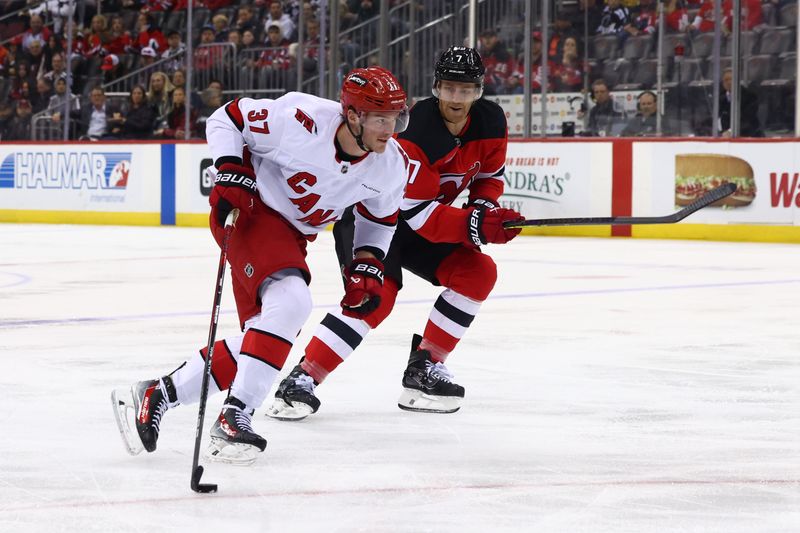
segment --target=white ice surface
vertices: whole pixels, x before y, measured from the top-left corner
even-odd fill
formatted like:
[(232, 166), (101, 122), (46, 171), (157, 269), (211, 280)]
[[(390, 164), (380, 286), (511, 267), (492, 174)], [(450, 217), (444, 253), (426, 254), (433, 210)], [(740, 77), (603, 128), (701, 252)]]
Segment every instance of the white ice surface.
[[(318, 414), (301, 423), (277, 422), (256, 412), (254, 427), (270, 441), (267, 449), (251, 468), (209, 465), (202, 481), (220, 484), (219, 494), (201, 496), (188, 489), (197, 406), (182, 406), (166, 414), (157, 452), (130, 458), (123, 450), (111, 413), (109, 390), (169, 372), (206, 341), (218, 252), (204, 229), (20, 225), (0, 225), (0, 388), (3, 426), (0, 438), (0, 532), (66, 531), (409, 532), (473, 531), (620, 532), (800, 532), (800, 250), (799, 246), (617, 239), (525, 238), (488, 249), (500, 265), (498, 285), (448, 364), (468, 393), (461, 411), (452, 415), (407, 413), (395, 407), (412, 332), (421, 332), (438, 290), (408, 276), (393, 314), (318, 391), (323, 406)], [(295, 364), (316, 324), (341, 296), (330, 232), (309, 247), (315, 307), (282, 375)], [(232, 298), (226, 289), (219, 332), (222, 337), (238, 331)], [(215, 395), (210, 401), (207, 427), (224, 399)]]

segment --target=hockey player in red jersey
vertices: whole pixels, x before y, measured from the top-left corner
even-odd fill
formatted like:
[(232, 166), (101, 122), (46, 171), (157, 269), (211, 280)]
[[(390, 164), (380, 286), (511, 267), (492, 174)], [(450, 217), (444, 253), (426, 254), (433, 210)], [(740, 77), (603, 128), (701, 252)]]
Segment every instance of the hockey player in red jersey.
[[(215, 240), (221, 245), (225, 218), (235, 207), (240, 213), (229, 242), (228, 259), (231, 268), (232, 286), (243, 334), (214, 343), (209, 394), (229, 389), (228, 397), (211, 430), (211, 442), (206, 455), (210, 460), (249, 465), (266, 446), (266, 440), (254, 431), (251, 421), (252, 412), (262, 404), (288, 355), (295, 338), (311, 311), (310, 272), (305, 260), (306, 246), (327, 224), (338, 219), (348, 206), (355, 205), (354, 242), (348, 253), (348, 268), (342, 307), (349, 315), (365, 318), (375, 312), (380, 302), (384, 259), (395, 231), (407, 178), (407, 158), (392, 134), (403, 131), (409, 121), (405, 93), (390, 71), (377, 67), (353, 70), (343, 81), (340, 103), (294, 92), (275, 100), (239, 98), (218, 109), (207, 121), (207, 135), (216, 173), (211, 198), (210, 226)], [(112, 400), (119, 428), (130, 454), (155, 450), (164, 411), (181, 403), (193, 403), (200, 399), (207, 347), (202, 349), (170, 375), (133, 384), (130, 391), (113, 391)]]
[[(409, 128), (397, 137), (409, 157), (409, 180), (399, 225), (385, 262), (386, 274), (378, 310), (368, 317), (357, 317), (345, 310), (330, 313), (323, 319), (300, 362), (280, 385), (268, 414), (278, 419), (301, 419), (316, 411), (320, 404), (314, 393), (315, 387), (352, 353), (370, 330), (378, 326), (390, 313), (402, 283), (401, 267), (444, 289), (434, 304), (422, 336), (413, 335), (409, 363), (402, 380), (403, 389), (398, 405), (405, 410), (447, 413), (458, 411), (465, 389), (456, 384), (444, 363), (464, 334), (496, 281), (496, 266), (492, 259), (481, 251), (480, 246), (490, 243), (503, 244), (514, 238), (521, 230), (504, 228), (502, 223), (523, 218), (515, 211), (498, 207), (498, 198), (503, 193), (507, 135), (506, 115), (497, 104), (481, 99), (484, 68), (479, 54), (472, 48), (452, 47), (444, 52), (436, 64), (432, 98), (421, 101), (412, 108)], [(354, 232), (353, 218), (346, 216), (333, 227), (342, 268), (347, 268)], [(468, 203), (462, 207), (451, 205), (466, 188), (469, 192)]]

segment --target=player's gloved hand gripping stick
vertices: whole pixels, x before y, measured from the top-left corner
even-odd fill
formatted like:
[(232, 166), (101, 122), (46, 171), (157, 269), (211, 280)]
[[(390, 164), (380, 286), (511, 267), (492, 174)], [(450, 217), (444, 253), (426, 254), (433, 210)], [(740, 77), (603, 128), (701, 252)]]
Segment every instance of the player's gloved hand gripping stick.
[(381, 299), (380, 295), (384, 279), (384, 264), (375, 257), (364, 257), (354, 259), (344, 273), (345, 277), (345, 295), (341, 302), (342, 311), (344, 315), (354, 318), (363, 318), (373, 312), (379, 306)]

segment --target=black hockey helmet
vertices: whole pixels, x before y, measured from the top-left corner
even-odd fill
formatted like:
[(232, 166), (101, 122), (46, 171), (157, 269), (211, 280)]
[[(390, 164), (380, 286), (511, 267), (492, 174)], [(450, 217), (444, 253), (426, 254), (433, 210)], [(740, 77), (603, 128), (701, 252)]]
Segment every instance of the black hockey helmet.
[(435, 66), (434, 79), (434, 83), (442, 80), (474, 83), (483, 86), (485, 68), (478, 52), (473, 48), (455, 46), (451, 46), (441, 54)]

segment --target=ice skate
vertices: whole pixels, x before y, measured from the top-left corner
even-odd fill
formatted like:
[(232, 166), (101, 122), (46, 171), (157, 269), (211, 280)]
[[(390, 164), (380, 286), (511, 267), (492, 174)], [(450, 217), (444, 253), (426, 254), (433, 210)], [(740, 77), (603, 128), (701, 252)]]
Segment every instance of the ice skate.
[(413, 335), (412, 349), (407, 368), (402, 379), (403, 391), (398, 402), (398, 407), (404, 410), (437, 413), (455, 413), (459, 408), (465, 392), (463, 387), (452, 382), (453, 376), (443, 363), (433, 363), (430, 352), (426, 350), (418, 350), (419, 345), (422, 339), (419, 335)]
[(319, 399), (314, 395), (315, 383), (312, 377), (303, 370), (299, 364), (292, 371), (280, 384), (271, 407), (267, 411), (267, 415), (278, 420), (291, 421), (301, 420), (314, 413), (319, 409), (320, 403)]
[(256, 459), (258, 453), (265, 450), (267, 442), (264, 438), (254, 432), (251, 423), (253, 410), (247, 411), (245, 404), (233, 396), (229, 396), (210, 431), (211, 441), (205, 453), (205, 457), (211, 461), (244, 466), (252, 464)]
[(111, 397), (115, 418), (117, 424), (126, 449), (131, 455), (136, 455), (145, 450), (152, 452), (156, 450), (161, 420), (166, 410), (178, 404), (176, 392), (170, 376), (166, 376), (162, 379), (142, 381), (135, 384), (128, 390), (118, 389), (112, 391)]

